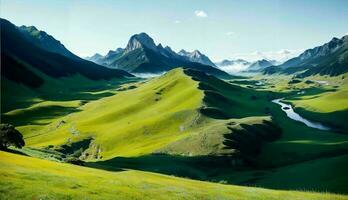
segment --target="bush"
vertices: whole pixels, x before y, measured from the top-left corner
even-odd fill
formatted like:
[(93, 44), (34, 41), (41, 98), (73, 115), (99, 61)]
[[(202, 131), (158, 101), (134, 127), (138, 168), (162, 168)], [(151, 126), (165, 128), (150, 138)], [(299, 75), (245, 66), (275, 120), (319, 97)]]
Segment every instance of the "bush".
[(288, 84), (294, 84), (299, 83), (302, 81), (298, 79), (293, 79), (289, 81)]
[(68, 157), (64, 159), (64, 162), (76, 165), (84, 166), (84, 162), (81, 160), (75, 157), (69, 156)]
[(10, 146), (14, 146), (18, 148), (22, 148), (25, 144), (22, 134), (17, 130), (16, 130), (14, 126), (9, 124), (0, 124), (0, 149), (6, 149)]

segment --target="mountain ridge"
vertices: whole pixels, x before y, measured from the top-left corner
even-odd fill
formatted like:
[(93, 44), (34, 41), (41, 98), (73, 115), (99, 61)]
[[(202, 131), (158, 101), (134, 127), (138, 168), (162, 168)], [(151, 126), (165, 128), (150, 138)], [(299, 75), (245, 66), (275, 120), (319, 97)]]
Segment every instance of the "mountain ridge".
[[(1, 54), (3, 59), (1, 61), (3, 71), (2, 75), (12, 81), (19, 82), (31, 87), (38, 87), (43, 83), (43, 79), (38, 76), (31, 68), (34, 68), (47, 75), (54, 78), (66, 77), (75, 74), (80, 74), (85, 77), (92, 80), (108, 79), (116, 77), (119, 78), (127, 77), (133, 75), (121, 70), (113, 70), (79, 58), (77, 59), (73, 59), (62, 54), (46, 50), (33, 42), (25, 36), (23, 34), (16, 26), (7, 20), (1, 18)], [(20, 72), (24, 70), (27, 71), (27, 75)]]
[[(212, 74), (221, 77), (228, 77), (229, 75), (225, 72), (214, 67), (215, 65), (203, 54), (198, 51), (195, 51), (191, 59), (188, 55), (184, 56), (176, 53), (168, 46), (163, 47), (160, 42), (157, 46), (151, 37), (145, 33), (139, 33), (131, 36), (124, 50), (120, 47), (116, 54), (111, 51), (103, 58), (93, 59), (96, 57), (90, 57), (87, 59), (93, 60), (99, 64), (112, 68), (121, 69), (133, 73), (162, 73), (168, 71), (177, 67), (190, 68), (203, 71), (209, 74)], [(213, 64), (213, 66), (207, 65), (197, 62), (193, 62), (192, 59), (198, 60), (201, 57)]]
[(60, 41), (55, 39), (52, 35), (50, 35), (44, 31), (40, 30), (39, 30), (34, 26), (27, 26), (23, 25), (19, 27), (16, 27), (22, 32), (26, 39), (27, 39), (34, 44), (43, 49), (47, 51), (60, 54), (73, 59), (81, 59), (81, 58), (74, 54), (65, 47)]
[(267, 68), (263, 71), (265, 75), (266, 74), (280, 73), (289, 74), (294, 74), (298, 77), (305, 77), (318, 74), (322, 75), (326, 75), (335, 76), (342, 74), (348, 71), (348, 35), (339, 38), (334, 37), (328, 42), (322, 45), (306, 50), (298, 56), (287, 61), (282, 64), (277, 66), (272, 66)]

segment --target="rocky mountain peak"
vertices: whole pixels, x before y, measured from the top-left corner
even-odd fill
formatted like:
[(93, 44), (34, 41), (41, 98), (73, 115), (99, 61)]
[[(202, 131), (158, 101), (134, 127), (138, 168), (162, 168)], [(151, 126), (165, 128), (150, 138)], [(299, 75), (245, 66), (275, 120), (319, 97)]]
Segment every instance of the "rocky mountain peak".
[(156, 51), (157, 47), (154, 42), (154, 41), (150, 36), (145, 33), (138, 33), (140, 34), (136, 34), (131, 37), (126, 47), (125, 52), (126, 53), (127, 53), (136, 49), (145, 47), (153, 50)]

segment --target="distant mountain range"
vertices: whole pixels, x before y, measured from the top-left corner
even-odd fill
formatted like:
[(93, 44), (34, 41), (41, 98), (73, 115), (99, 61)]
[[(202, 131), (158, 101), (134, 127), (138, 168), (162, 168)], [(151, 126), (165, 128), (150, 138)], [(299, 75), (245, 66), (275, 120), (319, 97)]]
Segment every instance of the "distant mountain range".
[(96, 80), (128, 77), (132, 75), (122, 70), (111, 69), (101, 66), (89, 61), (84, 60), (73, 54), (68, 50), (58, 41), (46, 33), (38, 30), (34, 27), (17, 27), (5, 19), (1, 19), (1, 60), (2, 76), (11, 81), (17, 82), (33, 88), (41, 86), (47, 77), (55, 78), (66, 77), (74, 75), (81, 75), (91, 80)]
[(219, 68), (230, 73), (243, 72), (257, 72), (262, 70), (267, 67), (274, 65), (277, 62), (273, 60), (265, 60), (267, 59), (258, 60), (254, 62), (250, 62), (243, 59), (229, 60), (228, 61), (227, 59), (220, 62), (215, 63), (218, 67)]
[(87, 59), (101, 65), (108, 66), (106, 67), (121, 69), (133, 73), (160, 73), (165, 72), (177, 67), (189, 68), (198, 70), (221, 77), (225, 77), (230, 76), (225, 72), (214, 67), (215, 66), (208, 57), (196, 50), (192, 53), (181, 50), (179, 53), (174, 52), (170, 47), (166, 46), (164, 47), (160, 44), (156, 45), (153, 39), (145, 33), (141, 33), (132, 36), (129, 40), (127, 46), (124, 48), (119, 48), (114, 51), (109, 51), (107, 55), (103, 56), (96, 54), (91, 57), (87, 57)]
[(272, 62), (265, 59), (261, 59), (263, 60), (259, 60), (253, 63), (249, 66), (247, 70), (250, 71), (256, 72), (264, 69), (268, 67), (273, 65), (273, 63)]
[(188, 52), (183, 49), (182, 50), (178, 52), (178, 55), (185, 57), (188, 61), (200, 63), (202, 64), (216, 67), (216, 66), (207, 56), (203, 54), (200, 51), (196, 50), (192, 51), (194, 52)]
[(346, 35), (340, 39), (338, 38), (334, 38), (329, 42), (317, 47), (310, 49), (305, 50), (304, 52), (297, 57), (291, 59), (278, 66), (271, 66), (265, 69), (264, 72), (266, 74), (281, 73), (288, 74), (295, 74), (299, 77), (303, 77), (317, 74), (335, 76), (344, 73), (348, 71), (348, 36)]

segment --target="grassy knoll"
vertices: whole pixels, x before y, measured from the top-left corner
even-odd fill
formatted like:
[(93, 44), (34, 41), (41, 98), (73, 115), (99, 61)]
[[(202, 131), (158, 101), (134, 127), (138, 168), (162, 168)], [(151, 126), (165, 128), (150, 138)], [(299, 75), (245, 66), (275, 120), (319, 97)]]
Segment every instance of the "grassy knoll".
[(251, 199), (256, 200), (277, 199), (288, 200), (304, 199), (323, 200), (327, 199), (334, 200), (341, 200), (348, 199), (348, 197), (343, 195), (336, 195), (328, 193), (318, 193), (294, 191), (279, 191), (250, 187), (231, 186), (227, 185), (197, 181), (145, 172), (131, 170), (127, 171), (111, 172), (83, 167), (49, 161), (12, 154), (0, 151), (0, 183), (1, 187), (0, 198), (3, 199), (183, 199), (237, 199), (246, 200)]

